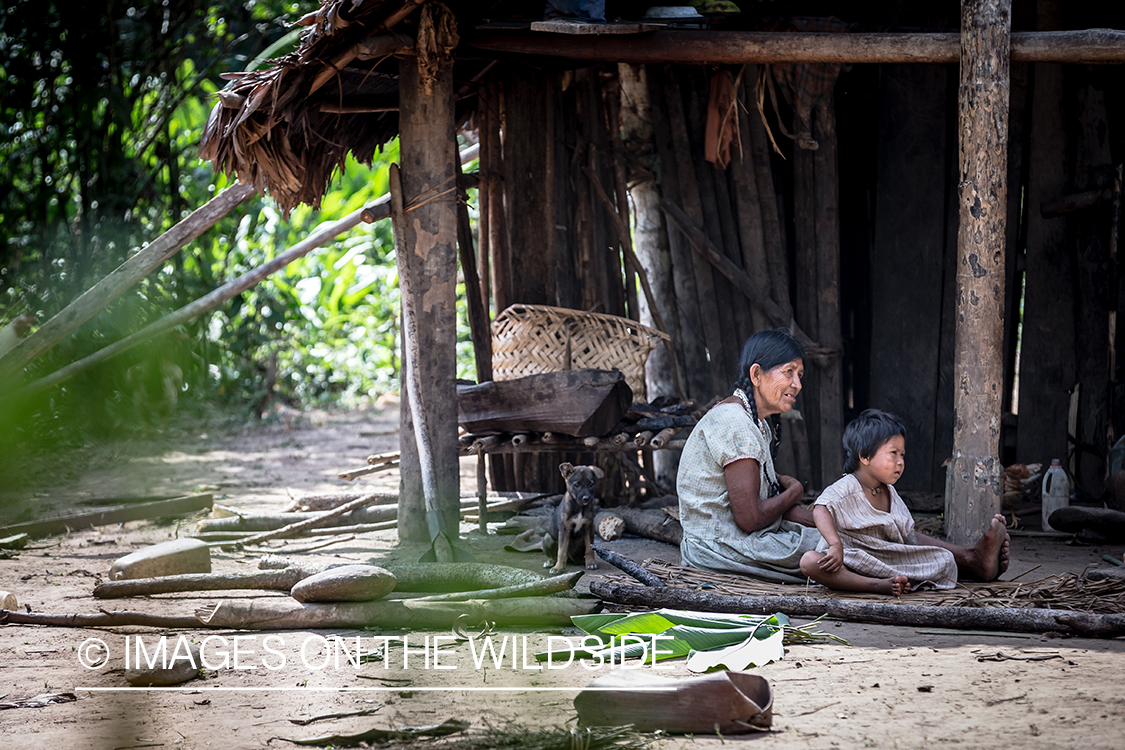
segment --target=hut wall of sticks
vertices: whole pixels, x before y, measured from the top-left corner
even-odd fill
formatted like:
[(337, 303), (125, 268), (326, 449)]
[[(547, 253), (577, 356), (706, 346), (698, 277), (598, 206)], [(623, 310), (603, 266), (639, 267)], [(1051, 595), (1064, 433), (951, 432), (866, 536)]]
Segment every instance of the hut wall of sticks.
[[(350, 152), (362, 161), (409, 124), (404, 86), (419, 87), (427, 97), (450, 71), (449, 113), (460, 133), (480, 146), (476, 188), (476, 234), (463, 217), (459, 255), (463, 277), (478, 302), (472, 323), (481, 380), (489, 377), (487, 320), (513, 304), (544, 305), (629, 317), (668, 334), (672, 347), (656, 347), (647, 363), (648, 397), (673, 396), (702, 403), (729, 394), (742, 344), (753, 331), (783, 325), (800, 337), (809, 353), (798, 419), (786, 419), (778, 468), (820, 489), (840, 474), (842, 426), (865, 407), (898, 412), (908, 423), (911, 460), (900, 490), (942, 493), (950, 456), (956, 510), (977, 496), (998, 510), (1002, 465), (1064, 458), (1083, 493), (1094, 499), (1105, 485), (1108, 450), (1125, 426), (1116, 321), (1123, 276), (1117, 272), (1125, 107), (1125, 12), (1108, 4), (1064, 6), (1052, 0), (974, 0), (938, 6), (893, 0), (865, 3), (718, 3), (726, 12), (672, 20), (646, 16), (647, 3), (606, 2), (606, 19), (543, 19), (543, 4), (510, 0), (487, 4), (430, 0), (326, 0), (302, 21), (308, 26), (299, 50), (266, 69), (235, 76), (215, 106), (201, 155), (271, 194), (284, 209), (318, 202), (333, 168)], [(523, 473), (558, 487), (557, 459), (536, 458)], [(674, 461), (664, 463), (659, 478), (673, 486)], [(418, 425), (404, 416), (404, 436)]]

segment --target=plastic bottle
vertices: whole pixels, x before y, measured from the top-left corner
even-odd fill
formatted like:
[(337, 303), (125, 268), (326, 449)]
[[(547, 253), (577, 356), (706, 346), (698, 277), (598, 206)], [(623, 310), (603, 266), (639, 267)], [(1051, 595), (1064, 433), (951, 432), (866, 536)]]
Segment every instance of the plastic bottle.
[(1055, 531), (1048, 522), (1049, 517), (1054, 511), (1069, 505), (1069, 497), (1070, 489), (1069, 480), (1066, 473), (1062, 467), (1059, 459), (1053, 459), (1050, 467), (1044, 477), (1042, 488), (1042, 530), (1047, 531)]

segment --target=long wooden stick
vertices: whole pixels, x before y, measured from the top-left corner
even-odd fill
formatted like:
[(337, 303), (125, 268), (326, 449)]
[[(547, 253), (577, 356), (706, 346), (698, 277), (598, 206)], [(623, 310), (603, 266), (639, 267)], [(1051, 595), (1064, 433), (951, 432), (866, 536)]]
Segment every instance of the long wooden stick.
[(151, 578), (143, 578), (101, 582), (94, 587), (93, 594), (96, 598), (119, 598), (157, 594), (196, 591), (239, 590), (264, 590), (289, 591), (300, 581), (323, 570), (324, 566), (291, 565), (285, 569), (247, 572), (183, 574)]
[(77, 298), (16, 346), (0, 357), (0, 381), (6, 380), (60, 341), (92, 317), (131, 286), (152, 272), (183, 247), (211, 227), (232, 210), (257, 192), (252, 184), (236, 183), (227, 188), (126, 261), (107, 276)]
[[(122, 353), (172, 328), (184, 324), (213, 309), (250, 287), (362, 222), (369, 223), (390, 217), (390, 197), (386, 194), (339, 220), (321, 224), (308, 236), (270, 261), (252, 270), (180, 309), (160, 319), (131, 335), (20, 389), (15, 397), (33, 394), (58, 384), (85, 370)], [(476, 158), (479, 148), (475, 145), (460, 152), (462, 164)], [(3, 379), (4, 358), (0, 356), (0, 380)], [(18, 347), (7, 354), (12, 355)]]
[(96, 613), (49, 614), (38, 612), (28, 612), (0, 610), (0, 623), (11, 624), (29, 624), (71, 627), (89, 627), (106, 626), (110, 627), (133, 626), (146, 626), (171, 629), (201, 628), (199, 620), (193, 616), (175, 616), (155, 615), (132, 611), (104, 611)]
[(818, 617), (823, 615), (840, 620), (917, 627), (935, 627), (972, 630), (993, 630), (1023, 632), (1062, 632), (1085, 637), (1114, 638), (1125, 634), (1125, 614), (1104, 615), (1043, 609), (983, 608), (926, 606), (822, 599), (805, 596), (734, 596), (667, 587), (662, 589), (619, 585), (604, 581), (595, 581), (590, 586), (591, 592), (606, 601), (649, 608), (670, 608), (701, 611), (737, 613), (781, 613), (801, 617)]
[(330, 511), (326, 511), (311, 518), (293, 523), (278, 529), (264, 532), (237, 541), (223, 546), (232, 548), (244, 545), (257, 544), (263, 541), (293, 536), (304, 530), (328, 525), (331, 520), (352, 511), (365, 506), (377, 500), (379, 493), (371, 492), (360, 498), (340, 506)]

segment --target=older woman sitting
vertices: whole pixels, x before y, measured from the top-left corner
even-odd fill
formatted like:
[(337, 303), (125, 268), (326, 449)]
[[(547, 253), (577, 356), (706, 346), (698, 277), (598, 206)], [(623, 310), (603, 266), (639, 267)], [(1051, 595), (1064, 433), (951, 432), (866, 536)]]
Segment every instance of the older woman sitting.
[[(712, 408), (696, 425), (683, 450), (677, 481), (683, 536), (680, 555), (685, 565), (718, 571), (743, 573), (771, 581), (800, 583), (807, 580), (800, 570), (801, 557), (821, 541), (810, 510), (800, 505), (805, 489), (795, 478), (775, 473), (771, 448), (772, 432), (765, 417), (790, 412), (800, 391), (804, 368), (804, 349), (787, 331), (766, 329), (750, 337), (742, 349), (735, 393)], [(1009, 542), (1001, 517), (996, 517), (974, 547), (962, 547), (919, 535), (919, 543), (944, 547), (954, 553), (960, 573), (982, 580), (993, 580), (1008, 568)]]

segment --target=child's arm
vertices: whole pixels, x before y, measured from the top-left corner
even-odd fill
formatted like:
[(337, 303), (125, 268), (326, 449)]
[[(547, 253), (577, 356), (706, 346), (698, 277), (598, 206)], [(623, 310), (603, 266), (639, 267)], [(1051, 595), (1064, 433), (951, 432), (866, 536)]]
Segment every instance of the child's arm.
[(823, 505), (813, 505), (813, 515), (816, 527), (828, 544), (828, 549), (817, 565), (826, 573), (834, 573), (841, 569), (843, 562), (843, 548), (831, 514), (827, 507)]

